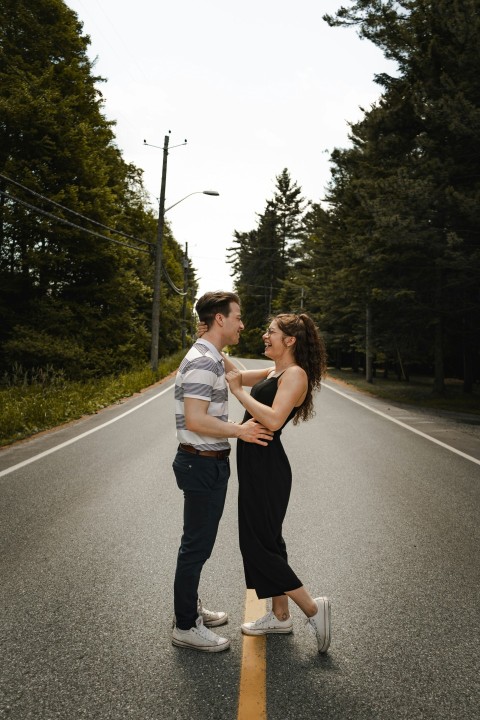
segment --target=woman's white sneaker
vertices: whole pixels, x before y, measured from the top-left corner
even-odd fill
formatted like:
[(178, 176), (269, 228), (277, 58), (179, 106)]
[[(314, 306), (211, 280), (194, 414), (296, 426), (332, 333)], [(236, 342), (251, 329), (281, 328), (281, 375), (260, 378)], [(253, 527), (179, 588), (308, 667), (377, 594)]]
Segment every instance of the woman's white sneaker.
[(205, 626), (201, 616), (198, 616), (195, 627), (183, 631), (175, 626), (172, 633), (172, 644), (179, 647), (184, 647), (207, 652), (219, 652), (227, 649), (230, 644), (229, 640), (216, 634)]
[(318, 651), (321, 653), (325, 653), (329, 648), (331, 636), (331, 604), (328, 597), (320, 597), (315, 599), (318, 609), (317, 613), (313, 616), (307, 619), (305, 623), (307, 627), (316, 637), (318, 645)]
[(241, 629), (243, 634), (250, 635), (281, 634), (291, 633), (293, 629), (293, 625), (291, 617), (284, 621), (278, 620), (273, 611), (271, 611), (255, 621), (242, 624)]

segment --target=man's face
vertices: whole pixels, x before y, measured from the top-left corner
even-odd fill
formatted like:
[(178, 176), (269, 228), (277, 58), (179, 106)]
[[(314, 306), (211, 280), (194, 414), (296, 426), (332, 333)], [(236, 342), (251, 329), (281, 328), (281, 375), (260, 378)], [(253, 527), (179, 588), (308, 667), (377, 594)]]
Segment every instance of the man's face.
[(227, 345), (236, 345), (239, 341), (241, 332), (244, 328), (241, 318), (241, 313), (240, 306), (235, 302), (230, 302), (230, 311), (228, 316), (223, 316), (223, 322), (224, 344)]

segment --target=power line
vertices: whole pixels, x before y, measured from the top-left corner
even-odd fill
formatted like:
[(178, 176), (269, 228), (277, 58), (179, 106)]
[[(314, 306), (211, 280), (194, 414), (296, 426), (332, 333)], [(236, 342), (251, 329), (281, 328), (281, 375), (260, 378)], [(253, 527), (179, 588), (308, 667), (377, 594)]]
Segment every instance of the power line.
[[(68, 226), (87, 233), (94, 236), (114, 243), (130, 249), (134, 249), (150, 255), (149, 251), (127, 243), (123, 243), (119, 241), (83, 227), (57, 216), (27, 202), (5, 191), (0, 190), (0, 194), (12, 201), (20, 204), (35, 212)], [(81, 214), (55, 201), (0, 173), (0, 178), (59, 208), (93, 224), (119, 235), (147, 245), (155, 248), (155, 244), (136, 237), (110, 227)], [(177, 287), (169, 275), (163, 262), (161, 268), (163, 274), (172, 291), (181, 296), (189, 294)]]
[(142, 248), (119, 241), (101, 234), (95, 231), (82, 227), (39, 208), (17, 198), (6, 191), (0, 190), (0, 194), (8, 199), (20, 204), (38, 213), (65, 225), (97, 237), (127, 248), (134, 249), (140, 252), (150, 255), (149, 251)]
[(239, 285), (240, 283), (243, 287), (252, 288), (263, 288), (269, 291), (272, 290), (282, 290), (283, 288), (282, 286), (266, 285), (247, 283), (240, 282)]
[(185, 292), (176, 287), (169, 275), (164, 264), (162, 262), (162, 271), (165, 278), (170, 287), (177, 295), (184, 296), (188, 294), (188, 292)]
[[(0, 194), (8, 199), (20, 204), (35, 212), (73, 228), (124, 247), (137, 250), (150, 255), (149, 251), (130, 244), (119, 241), (83, 227), (57, 216), (16, 197), (5, 191), (0, 190)], [(154, 247), (154, 244), (140, 239), (109, 227), (71, 210), (15, 181), (0, 173), (0, 178), (5, 180), (56, 206), (92, 223), (111, 231), (121, 235), (149, 245)], [(162, 272), (171, 290), (182, 297), (187, 294), (175, 285), (168, 273), (164, 264), (162, 263)]]
[(136, 237), (119, 230), (117, 230), (85, 216), (33, 190), (16, 181), (15, 181), (0, 173), (0, 178), (30, 193), (35, 196), (52, 204), (59, 208), (76, 216), (92, 224), (129, 239), (154, 247), (154, 243)]

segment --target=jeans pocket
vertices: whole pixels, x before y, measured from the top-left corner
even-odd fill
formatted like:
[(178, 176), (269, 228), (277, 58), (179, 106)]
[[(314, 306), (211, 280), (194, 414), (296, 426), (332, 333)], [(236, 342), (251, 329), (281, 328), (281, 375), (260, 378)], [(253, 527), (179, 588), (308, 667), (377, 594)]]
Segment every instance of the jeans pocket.
[(172, 467), (174, 472), (178, 487), (183, 490), (190, 484), (189, 482), (194, 474), (192, 464), (189, 460), (182, 457), (177, 456), (172, 463)]
[(178, 472), (187, 472), (191, 471), (192, 467), (192, 463), (190, 462), (188, 458), (184, 458), (183, 456), (176, 456), (172, 464), (174, 472), (180, 471)]
[(172, 465), (175, 475), (178, 487), (185, 492), (199, 493), (202, 494), (220, 491), (227, 486), (230, 470), (228, 460), (220, 462), (210, 458), (199, 457), (185, 458), (177, 456)]

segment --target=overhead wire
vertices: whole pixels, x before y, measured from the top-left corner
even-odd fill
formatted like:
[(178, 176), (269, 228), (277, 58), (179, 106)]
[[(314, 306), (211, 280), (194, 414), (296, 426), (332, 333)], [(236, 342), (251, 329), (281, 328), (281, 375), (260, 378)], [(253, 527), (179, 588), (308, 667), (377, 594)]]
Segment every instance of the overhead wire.
[[(149, 251), (134, 245), (122, 242), (106, 236), (100, 233), (78, 225), (64, 218), (59, 217), (51, 213), (26, 202), (4, 190), (0, 190), (0, 195), (12, 201), (20, 204), (35, 212), (68, 226), (91, 235), (130, 249), (133, 249), (146, 254), (150, 254)], [(183, 296), (188, 294), (176, 286), (162, 261), (162, 272), (170, 288), (178, 295)], [(19, 182), (11, 181), (0, 173), (0, 177), (8, 180), (14, 184), (23, 187)], [(50, 200), (32, 190), (32, 193), (45, 200)], [(89, 221), (90, 219), (75, 212), (71, 211), (76, 215)], [(106, 228), (115, 232), (114, 230), (108, 227), (92, 221), (96, 224)], [(49, 201), (54, 204), (68, 210), (54, 201)], [(134, 236), (126, 236), (138, 240)], [(152, 242), (147, 244), (155, 247)]]
[(0, 190), (0, 194), (8, 199), (20, 204), (40, 214), (56, 221), (60, 223), (81, 231), (124, 247), (130, 248), (149, 255), (149, 251), (130, 244), (119, 241), (101, 234), (93, 230), (88, 229), (75, 224), (68, 220), (59, 217), (47, 211), (41, 209), (16, 197), (5, 191)]
[(188, 294), (187, 292), (183, 291), (176, 287), (176, 286), (170, 277), (168, 273), (164, 264), (162, 262), (162, 271), (165, 278), (171, 289), (177, 294), (181, 296), (184, 296)]
[(0, 174), (0, 178), (4, 179), (5, 181), (14, 185), (45, 201), (90, 223), (126, 238), (154, 247), (154, 243), (136, 237), (129, 234), (106, 225), (81, 214), (47, 197), (8, 177), (1, 173)]

